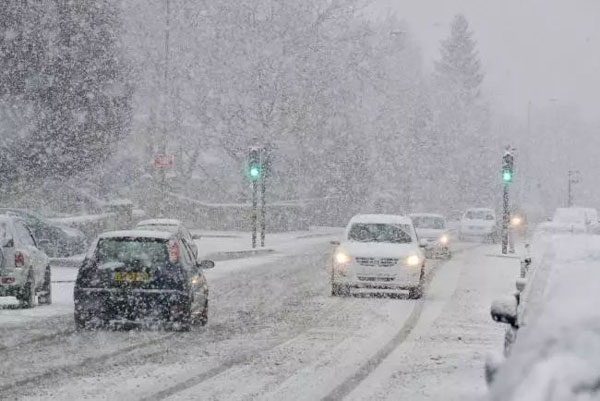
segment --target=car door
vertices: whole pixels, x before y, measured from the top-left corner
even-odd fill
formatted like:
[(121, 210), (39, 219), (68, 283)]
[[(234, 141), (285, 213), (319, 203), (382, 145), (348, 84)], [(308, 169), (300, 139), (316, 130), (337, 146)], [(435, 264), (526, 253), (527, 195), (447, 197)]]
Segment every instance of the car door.
[(20, 221), (14, 221), (14, 231), (17, 238), (15, 242), (15, 250), (24, 252), (26, 257), (30, 259), (30, 264), (33, 269), (34, 277), (37, 284), (43, 282), (44, 278), (45, 269), (48, 264), (48, 259), (45, 253), (38, 248), (32, 235), (28, 228)]
[(208, 294), (207, 284), (202, 269), (199, 268), (195, 256), (186, 240), (180, 240), (182, 247), (182, 261), (189, 266), (188, 275), (190, 278), (190, 286), (193, 296), (192, 309), (193, 313), (201, 312), (204, 307)]

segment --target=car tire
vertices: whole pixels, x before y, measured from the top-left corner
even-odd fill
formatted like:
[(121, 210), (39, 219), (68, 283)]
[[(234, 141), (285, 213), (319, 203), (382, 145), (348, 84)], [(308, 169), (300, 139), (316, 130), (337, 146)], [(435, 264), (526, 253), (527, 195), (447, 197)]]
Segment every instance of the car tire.
[(208, 298), (205, 303), (205, 305), (201, 315), (200, 316), (199, 323), (201, 326), (205, 326), (208, 322), (208, 307), (209, 303)]
[(26, 284), (18, 291), (17, 295), (17, 299), (19, 303), (22, 308), (33, 308), (35, 301), (35, 289), (36, 291), (35, 281), (32, 273), (30, 269), (28, 276)]
[(42, 295), (38, 295), (38, 304), (43, 305), (48, 305), (52, 304), (52, 299), (51, 276), (51, 268), (49, 264), (45, 269), (44, 280), (41, 290)]
[(336, 283), (332, 283), (331, 286), (331, 295), (334, 296), (340, 296), (344, 297), (349, 296), (350, 292), (349, 286), (345, 285)]
[(75, 328), (79, 331), (85, 330), (89, 327), (87, 327), (88, 319), (84, 318), (82, 313), (80, 312), (75, 312), (74, 315)]
[(422, 285), (420, 283), (418, 286), (410, 288), (408, 298), (413, 300), (418, 299), (422, 297), (423, 293)]

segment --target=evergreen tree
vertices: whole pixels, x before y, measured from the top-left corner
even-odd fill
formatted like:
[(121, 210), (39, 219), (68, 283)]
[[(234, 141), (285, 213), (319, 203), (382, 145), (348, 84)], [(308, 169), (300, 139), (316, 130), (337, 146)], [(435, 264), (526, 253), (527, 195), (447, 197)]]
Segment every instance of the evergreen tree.
[(450, 36), (441, 42), (441, 58), (435, 65), (436, 72), (438, 81), (443, 85), (445, 89), (454, 92), (464, 104), (470, 104), (479, 97), (482, 83), (484, 75), (481, 71), (481, 65), (472, 31), (469, 30), (469, 25), (467, 20), (464, 16), (459, 14), (454, 19), (452, 23)]
[(494, 200), (494, 180), (497, 167), (494, 144), (489, 135), (489, 119), (487, 106), (481, 97), (481, 86), (484, 78), (473, 34), (464, 15), (457, 15), (453, 20), (449, 37), (441, 42), (441, 58), (435, 65), (434, 83), (437, 93), (434, 103), (434, 108), (436, 117), (435, 128), (432, 134), (436, 146), (431, 157), (435, 160), (444, 161), (443, 173), (439, 178), (444, 193), (448, 194), (447, 201), (459, 210), (472, 205), (493, 206)]

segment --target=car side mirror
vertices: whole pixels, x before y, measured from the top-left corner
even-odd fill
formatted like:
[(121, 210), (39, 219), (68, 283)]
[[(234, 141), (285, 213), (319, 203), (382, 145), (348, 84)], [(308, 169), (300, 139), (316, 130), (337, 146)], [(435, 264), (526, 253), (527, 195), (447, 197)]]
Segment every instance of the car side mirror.
[(42, 239), (38, 241), (38, 243), (41, 247), (45, 248), (49, 248), (51, 245), (51, 241), (47, 239)]
[(215, 267), (215, 265), (214, 261), (210, 260), (203, 260), (199, 262), (198, 261), (197, 267), (203, 270), (211, 269)]
[(428, 243), (426, 239), (420, 239), (419, 242), (419, 246), (422, 248), (426, 248), (428, 244)]
[(513, 296), (495, 300), (492, 304), (491, 309), (491, 316), (494, 321), (508, 324), (515, 328), (519, 327), (517, 326), (517, 299)]
[(6, 238), (2, 243), (2, 247), (5, 248), (13, 248), (14, 246), (14, 239), (12, 238)]
[(197, 240), (201, 239), (202, 236), (199, 234), (192, 234), (192, 239)]
[(335, 246), (339, 246), (340, 245), (340, 241), (330, 241), (330, 244)]

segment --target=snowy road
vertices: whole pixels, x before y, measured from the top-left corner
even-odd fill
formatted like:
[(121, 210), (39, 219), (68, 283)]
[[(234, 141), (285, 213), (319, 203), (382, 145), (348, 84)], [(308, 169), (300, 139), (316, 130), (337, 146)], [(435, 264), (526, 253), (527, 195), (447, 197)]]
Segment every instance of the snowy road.
[[(319, 400), (422, 399), (441, 400), (475, 398), (485, 391), (482, 365), (485, 352), (499, 349), (502, 339), (502, 328), (490, 322), (488, 311), (491, 300), (512, 290), (518, 270), (518, 260), (486, 257), (497, 248), (486, 245), (458, 244), (455, 258), (448, 262), (429, 263), (430, 283), (424, 300), (330, 297), (326, 266), (331, 250), (327, 236), (304, 239), (301, 245), (282, 246), (275, 255), (219, 263), (217, 268), (207, 273), (211, 291), (209, 326), (186, 333), (144, 330), (122, 331), (76, 332), (72, 330), (72, 302), (68, 296), (59, 297), (53, 306), (27, 311), (0, 309), (0, 399), (49, 400), (105, 399), (110, 400), (253, 400)], [(68, 294), (71, 289), (55, 287), (55, 293)], [(70, 283), (54, 283), (67, 288)]]

